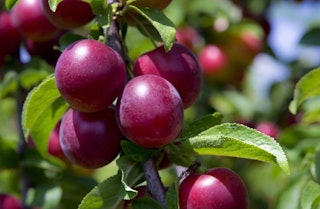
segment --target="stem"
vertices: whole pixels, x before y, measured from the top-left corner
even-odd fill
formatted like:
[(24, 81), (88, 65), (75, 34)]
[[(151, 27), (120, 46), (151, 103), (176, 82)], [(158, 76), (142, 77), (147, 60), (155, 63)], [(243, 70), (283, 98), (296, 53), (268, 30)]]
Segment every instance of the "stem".
[(166, 208), (165, 193), (163, 185), (156, 167), (154, 163), (154, 162), (153, 158), (151, 158), (143, 164), (144, 174), (147, 184), (147, 188), (152, 197), (157, 201), (158, 201), (163, 208)]

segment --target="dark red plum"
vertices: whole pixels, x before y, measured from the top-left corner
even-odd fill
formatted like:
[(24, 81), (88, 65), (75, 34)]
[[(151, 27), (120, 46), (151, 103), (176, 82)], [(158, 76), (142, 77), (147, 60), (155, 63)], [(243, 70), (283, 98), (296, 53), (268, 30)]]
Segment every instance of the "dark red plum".
[(143, 75), (134, 78), (127, 83), (121, 96), (117, 102), (116, 110), (118, 123), (125, 136), (130, 140), (138, 145), (147, 148), (157, 148), (166, 145), (178, 136), (181, 131), (183, 126), (184, 112), (182, 101), (177, 91), (172, 84), (160, 76), (152, 75)]
[(70, 109), (67, 111), (61, 122), (59, 137), (62, 149), (69, 161), (86, 168), (90, 168), (95, 169), (106, 165), (114, 160), (121, 150), (120, 142), (123, 138), (123, 136), (117, 125), (115, 114), (115, 109), (107, 108), (101, 111), (93, 113), (85, 113)]
[(248, 209), (248, 193), (245, 185), (241, 178), (234, 172), (227, 168), (223, 168), (221, 167), (208, 170), (205, 174), (191, 174), (184, 179), (180, 185), (179, 190), (179, 203), (181, 209)]
[(59, 3), (57, 7), (55, 12), (52, 11), (49, 6), (48, 0), (42, 0), (42, 7), (46, 16), (52, 24), (53, 24), (59, 28), (66, 29), (71, 29), (79, 27), (84, 25), (90, 22), (95, 17), (93, 13), (90, 5), (88, 2), (81, 0), (64, 0), (60, 2)]
[(163, 46), (159, 47), (140, 56), (136, 62), (134, 66), (134, 75), (137, 76), (141, 75), (150, 74), (158, 75), (164, 78), (173, 84), (179, 93), (182, 99), (185, 108), (190, 107), (194, 103), (198, 96), (200, 92), (201, 87), (202, 73), (198, 62), (196, 58), (192, 52), (186, 47), (181, 44), (175, 43), (172, 47), (170, 51), (166, 52)]
[(11, 16), (9, 12), (4, 12), (0, 11), (0, 57), (16, 52), (19, 47), (21, 36), (21, 35), (18, 29), (13, 24), (11, 20)]
[(56, 37), (60, 33), (60, 29), (53, 25), (45, 16), (41, 6), (41, 0), (19, 0), (13, 8), (11, 12), (13, 24), (18, 28), (23, 36), (37, 42), (42, 41), (47, 41)]
[(108, 46), (96, 40), (86, 39), (84, 40), (77, 41), (70, 45), (63, 51), (58, 60), (55, 69), (55, 79), (57, 87), (63, 97), (73, 108), (83, 112), (94, 112), (99, 111), (111, 105), (121, 92), (124, 86), (126, 79), (126, 69), (125, 64), (122, 58), (118, 53)]

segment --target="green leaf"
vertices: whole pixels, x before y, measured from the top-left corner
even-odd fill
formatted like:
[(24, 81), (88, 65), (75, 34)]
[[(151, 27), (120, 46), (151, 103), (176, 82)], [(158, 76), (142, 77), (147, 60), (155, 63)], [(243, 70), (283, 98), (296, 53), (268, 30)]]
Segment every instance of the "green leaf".
[(135, 162), (124, 156), (120, 158), (116, 161), (116, 162), (121, 172), (122, 176), (121, 181), (124, 188), (126, 192), (126, 194), (123, 199), (132, 199), (137, 195), (137, 191), (131, 188), (137, 185), (142, 182), (144, 178), (144, 174), (143, 169), (140, 163)]
[(44, 70), (40, 71), (42, 70), (29, 69), (27, 69), (20, 73), (20, 83), (22, 87), (26, 89), (30, 89), (36, 85), (37, 84), (38, 84), (50, 74), (46, 71)]
[(100, 183), (89, 192), (84, 198), (80, 204), (78, 208), (79, 209), (122, 209), (123, 207), (123, 196), (125, 192), (121, 181), (121, 175), (119, 174), (114, 176), (113, 176)]
[(10, 71), (6, 73), (1, 83), (0, 84), (0, 99), (1, 99), (9, 95), (14, 93), (18, 88), (18, 83), (19, 75), (14, 71)]
[(320, 185), (317, 183), (311, 180), (309, 181), (308, 181), (302, 192), (301, 199), (301, 209), (311, 209), (316, 208), (318, 207), (314, 207), (319, 205), (320, 197)]
[(291, 113), (296, 114), (298, 109), (303, 103), (309, 99), (320, 95), (320, 68), (318, 68), (311, 71), (305, 75), (298, 81), (294, 90), (294, 97), (290, 104), (289, 109)]
[(59, 49), (62, 51), (71, 44), (76, 41), (80, 40), (85, 39), (85, 37), (81, 35), (72, 33), (70, 32), (71, 33), (67, 33), (62, 36), (59, 40)]
[(160, 204), (153, 199), (154, 198), (148, 197), (141, 197), (143, 198), (139, 198), (133, 201), (132, 205), (131, 203), (131, 208), (134, 209), (163, 209)]
[(133, 199), (137, 195), (137, 191), (131, 188), (142, 182), (144, 175), (142, 167), (139, 163), (132, 161), (125, 156), (119, 158), (116, 162), (120, 170), (120, 173), (116, 175), (111, 177), (99, 184), (92, 190), (86, 195), (79, 206), (79, 209), (123, 209), (123, 199)]
[(6, 0), (5, 2), (5, 6), (7, 10), (11, 10), (14, 5), (19, 1), (17, 0)]
[(179, 179), (177, 178), (175, 182), (171, 185), (166, 193), (166, 200), (167, 208), (174, 209), (179, 209), (178, 194), (179, 183)]
[(52, 11), (55, 12), (59, 3), (64, 0), (48, 0), (49, 6)]
[(281, 168), (288, 174), (290, 173), (288, 162), (285, 154), (280, 145), (272, 138), (256, 130), (243, 125), (232, 123), (226, 123), (214, 126), (208, 129), (203, 131), (197, 135), (189, 138), (182, 138), (182, 143), (190, 144), (199, 155), (214, 155), (235, 157), (251, 159), (277, 164)]
[(191, 144), (178, 142), (176, 143), (171, 143), (166, 146), (165, 147), (164, 149), (166, 154), (167, 154), (169, 160), (174, 163), (181, 166), (188, 167), (192, 165), (196, 159), (197, 154), (198, 155), (194, 150), (192, 146), (189, 145)]
[(129, 141), (125, 140), (124, 139), (121, 143), (122, 149), (128, 158), (134, 161), (139, 162), (144, 162), (151, 158), (154, 155), (160, 151), (157, 149), (147, 149), (137, 145)]
[(107, 1), (103, 0), (91, 0), (90, 4), (92, 9), (93, 13), (97, 15), (99, 14), (103, 14), (105, 10), (108, 6)]
[(194, 136), (207, 129), (211, 127), (216, 125), (221, 124), (223, 116), (220, 113), (216, 112), (215, 113), (207, 115), (204, 116), (193, 121), (189, 124), (186, 124), (183, 131), (180, 136), (181, 138), (185, 138)]
[[(163, 12), (156, 9), (144, 8), (140, 8), (130, 5), (129, 8), (133, 10), (140, 15), (145, 18), (146, 22), (147, 22), (153, 26), (153, 27), (158, 33), (163, 43), (166, 50), (166, 52), (170, 50), (175, 40), (175, 35), (176, 29), (175, 31), (175, 26), (173, 23)], [(141, 25), (143, 27), (148, 27), (148, 24), (142, 22)], [(146, 28), (146, 29), (150, 31), (148, 28)], [(148, 37), (151, 38), (153, 37)]]
[(301, 39), (300, 40), (300, 44), (314, 46), (320, 46), (320, 42), (319, 38), (320, 34), (320, 28), (314, 28), (305, 33)]
[(41, 155), (47, 156), (48, 139), (51, 132), (57, 123), (61, 118), (69, 106), (65, 100), (61, 96), (55, 84), (54, 76), (50, 75), (42, 82), (29, 93), (23, 107), (22, 116), (22, 125), (24, 133), (26, 138), (31, 134), (33, 140)]

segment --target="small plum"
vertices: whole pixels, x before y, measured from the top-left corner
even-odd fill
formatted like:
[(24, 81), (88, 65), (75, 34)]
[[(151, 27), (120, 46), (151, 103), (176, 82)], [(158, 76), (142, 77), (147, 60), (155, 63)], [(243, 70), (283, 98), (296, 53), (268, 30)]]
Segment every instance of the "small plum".
[(23, 209), (22, 205), (17, 198), (9, 194), (4, 193), (0, 193), (0, 208), (3, 209)]
[(186, 177), (181, 183), (179, 189), (179, 203), (181, 209), (248, 209), (248, 193), (245, 185), (241, 178), (233, 171), (227, 168), (220, 167), (218, 168), (209, 169), (205, 174), (193, 173)]
[(255, 129), (261, 132), (262, 133), (274, 138), (275, 137), (278, 135), (279, 131), (279, 129), (276, 124), (273, 123), (269, 121), (262, 121), (257, 124), (256, 123)]
[(120, 95), (126, 80), (126, 66), (121, 56), (114, 50), (110, 47), (96, 40), (87, 39), (74, 42), (63, 51), (58, 60), (55, 69), (55, 79), (57, 87), (64, 99), (70, 104), (72, 108), (76, 109), (82, 112), (95, 112), (106, 108)]
[(227, 68), (227, 61), (228, 59), (225, 53), (222, 48), (216, 45), (211, 44), (206, 46), (200, 51), (199, 56), (199, 62), (205, 76), (213, 79), (216, 78), (216, 79), (223, 78), (228, 75)]
[(95, 17), (93, 13), (90, 5), (88, 2), (81, 0), (64, 0), (60, 2), (59, 3), (57, 7), (55, 12), (52, 11), (49, 6), (48, 0), (42, 0), (42, 7), (44, 11), (44, 13), (51, 23), (58, 27), (58, 28), (67, 29), (71, 29), (79, 27), (84, 25), (90, 22)]
[(37, 42), (43, 41), (47, 41), (56, 37), (60, 33), (60, 29), (53, 25), (45, 16), (41, 6), (41, 0), (20, 0), (15, 5), (11, 11), (12, 22), (16, 28), (18, 28), (23, 36)]
[(196, 100), (200, 94), (202, 78), (202, 73), (197, 59), (191, 51), (186, 47), (181, 44), (174, 43), (170, 51), (166, 52), (164, 46), (161, 46), (140, 56), (135, 63), (133, 71), (135, 76), (150, 74), (161, 76), (167, 80), (172, 83), (179, 93), (183, 102), (184, 108), (190, 107)]
[(109, 107), (98, 112), (90, 113), (84, 113), (70, 108), (65, 114), (61, 122), (59, 135), (60, 139), (61, 147), (64, 153), (69, 160), (71, 162), (82, 167), (92, 169), (98, 168), (106, 165), (115, 159), (121, 150), (120, 142), (123, 138), (123, 136), (117, 125), (114, 109)]
[(118, 100), (116, 106), (117, 120), (120, 128), (124, 134), (129, 140), (138, 145), (147, 148), (158, 148), (167, 144), (176, 138), (180, 133), (183, 127), (184, 111), (182, 101), (178, 92), (170, 82), (160, 76), (152, 75), (143, 75), (134, 78), (129, 81), (125, 87), (121, 96)]

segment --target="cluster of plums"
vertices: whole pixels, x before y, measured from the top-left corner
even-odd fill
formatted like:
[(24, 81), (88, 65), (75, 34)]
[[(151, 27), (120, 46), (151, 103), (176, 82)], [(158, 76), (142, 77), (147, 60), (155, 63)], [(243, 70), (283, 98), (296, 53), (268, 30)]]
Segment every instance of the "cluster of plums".
[(128, 78), (126, 66), (121, 56), (113, 49), (101, 42), (90, 39), (76, 41), (63, 51), (56, 64), (55, 71), (55, 79), (57, 87), (64, 99), (70, 104), (70, 108), (62, 119), (60, 127), (60, 142), (63, 150), (69, 160), (86, 167), (96, 168), (105, 165), (113, 160), (120, 151), (120, 141), (125, 138), (140, 146), (147, 148), (160, 148), (173, 141), (182, 132), (184, 117), (184, 109), (191, 106), (196, 100), (200, 92), (201, 82), (201, 71), (196, 59), (189, 49), (180, 44), (174, 44), (170, 51), (166, 52), (163, 45), (140, 56), (136, 61), (133, 67), (133, 78)]

